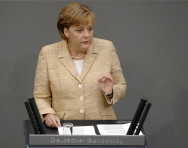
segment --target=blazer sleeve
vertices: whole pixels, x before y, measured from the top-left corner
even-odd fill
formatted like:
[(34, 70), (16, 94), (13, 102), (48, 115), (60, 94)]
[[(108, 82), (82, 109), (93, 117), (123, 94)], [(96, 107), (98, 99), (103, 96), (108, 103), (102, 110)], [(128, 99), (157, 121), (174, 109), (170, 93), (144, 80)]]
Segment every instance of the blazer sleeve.
[(122, 99), (125, 94), (125, 93), (127, 89), (127, 85), (123, 75), (119, 59), (117, 55), (116, 50), (112, 42), (109, 42), (108, 47), (109, 45), (111, 56), (111, 74), (114, 80), (113, 91), (113, 97), (110, 101), (107, 97), (106, 99), (108, 104), (113, 104), (117, 102), (118, 100)]
[(58, 116), (54, 110), (51, 106), (52, 99), (52, 95), (50, 87), (50, 83), (49, 81), (48, 74), (47, 61), (45, 53), (45, 46), (41, 51), (39, 55), (38, 62), (36, 70), (34, 86), (34, 93), (33, 93), (42, 119), (44, 121), (43, 114), (53, 113)]

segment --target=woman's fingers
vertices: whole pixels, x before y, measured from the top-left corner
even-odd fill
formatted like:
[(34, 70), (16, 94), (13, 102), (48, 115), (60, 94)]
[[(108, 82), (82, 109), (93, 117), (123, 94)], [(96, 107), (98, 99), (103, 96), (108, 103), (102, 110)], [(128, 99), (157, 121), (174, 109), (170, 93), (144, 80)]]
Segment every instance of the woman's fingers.
[(112, 92), (113, 86), (114, 81), (112, 76), (109, 74), (105, 74), (101, 76), (98, 80), (99, 85), (102, 91), (109, 94)]
[(114, 82), (113, 78), (110, 74), (106, 74), (102, 76), (98, 79), (98, 82), (102, 83), (103, 82), (107, 80), (112, 82), (113, 83)]
[(52, 114), (47, 114), (45, 117), (46, 122), (45, 122), (48, 127), (56, 127), (57, 129), (58, 126), (61, 127), (61, 123), (60, 120), (56, 115)]

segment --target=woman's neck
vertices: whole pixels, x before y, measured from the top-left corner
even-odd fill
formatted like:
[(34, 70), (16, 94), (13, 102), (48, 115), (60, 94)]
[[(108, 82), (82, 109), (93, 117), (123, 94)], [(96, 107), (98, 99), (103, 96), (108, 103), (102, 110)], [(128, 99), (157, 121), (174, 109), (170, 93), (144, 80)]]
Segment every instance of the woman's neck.
[(70, 54), (73, 60), (83, 60), (85, 56), (86, 51), (82, 51), (76, 50), (68, 46)]

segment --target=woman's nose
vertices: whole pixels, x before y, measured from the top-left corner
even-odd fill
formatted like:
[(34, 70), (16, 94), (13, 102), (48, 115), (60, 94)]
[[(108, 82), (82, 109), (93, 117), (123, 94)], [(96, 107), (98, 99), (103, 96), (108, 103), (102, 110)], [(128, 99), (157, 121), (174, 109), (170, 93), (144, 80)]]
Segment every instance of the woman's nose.
[(89, 35), (89, 34), (88, 30), (85, 30), (84, 33), (84, 37), (88, 37)]

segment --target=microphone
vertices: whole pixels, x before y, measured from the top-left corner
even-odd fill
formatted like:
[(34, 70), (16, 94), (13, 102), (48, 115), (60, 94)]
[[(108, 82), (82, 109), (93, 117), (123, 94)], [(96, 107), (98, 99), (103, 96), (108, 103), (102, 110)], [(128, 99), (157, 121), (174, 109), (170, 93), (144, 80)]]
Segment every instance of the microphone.
[[(146, 118), (147, 114), (148, 113), (151, 106), (151, 103), (147, 103), (147, 99), (148, 98), (142, 97), (135, 113), (133, 119), (127, 132), (127, 135), (138, 135)], [(136, 128), (136, 132), (135, 130)]]

